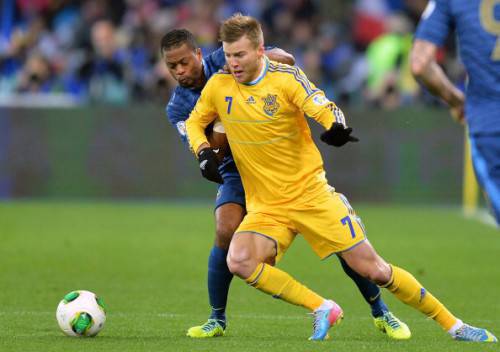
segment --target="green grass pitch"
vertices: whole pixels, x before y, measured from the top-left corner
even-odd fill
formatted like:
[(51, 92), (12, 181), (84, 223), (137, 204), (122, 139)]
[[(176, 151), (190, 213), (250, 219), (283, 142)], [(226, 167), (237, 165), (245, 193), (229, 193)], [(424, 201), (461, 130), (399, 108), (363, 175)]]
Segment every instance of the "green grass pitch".
[[(407, 342), (391, 342), (374, 328), (367, 306), (351, 282), (343, 273), (336, 258), (320, 262), (300, 237), (279, 265), (316, 291), (339, 302), (345, 311), (345, 321), (332, 332), (332, 340), (314, 343), (307, 341), (311, 328), (311, 321), (304, 310), (269, 297), (235, 279), (232, 285), (228, 310), (229, 327), (227, 337), (208, 340), (192, 340), (184, 336), (186, 328), (206, 320), (208, 308), (205, 279), (207, 256), (213, 240), (212, 204), (55, 202), (0, 202), (0, 351), (287, 351), (499, 351), (498, 345), (482, 345), (452, 341), (435, 323), (397, 301), (386, 291), (383, 296), (394, 313), (409, 324), (414, 336)], [(500, 235), (497, 230), (473, 221), (463, 219), (457, 209), (433, 207), (361, 205), (356, 208), (367, 226), (369, 239), (386, 259), (410, 271), (454, 312), (467, 322), (489, 328), (495, 335), (500, 336)], [(55, 307), (66, 292), (77, 289), (89, 289), (103, 297), (108, 307), (108, 319), (104, 330), (95, 338), (86, 339), (65, 337), (59, 330), (55, 318)]]

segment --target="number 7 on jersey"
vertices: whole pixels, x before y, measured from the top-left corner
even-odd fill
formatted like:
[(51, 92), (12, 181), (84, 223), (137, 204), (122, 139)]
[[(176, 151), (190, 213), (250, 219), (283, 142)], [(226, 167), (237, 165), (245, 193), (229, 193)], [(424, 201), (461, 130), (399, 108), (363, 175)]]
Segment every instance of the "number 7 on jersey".
[(227, 114), (231, 114), (230, 113), (232, 105), (233, 97), (231, 96), (226, 96), (225, 98), (225, 102), (229, 103), (228, 104), (227, 110)]

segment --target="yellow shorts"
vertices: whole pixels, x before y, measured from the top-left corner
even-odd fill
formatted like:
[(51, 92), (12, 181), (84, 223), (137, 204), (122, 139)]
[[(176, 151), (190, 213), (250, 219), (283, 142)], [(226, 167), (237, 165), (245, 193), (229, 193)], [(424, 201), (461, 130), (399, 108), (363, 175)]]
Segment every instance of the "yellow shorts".
[(332, 254), (348, 250), (366, 239), (364, 227), (360, 219), (355, 213), (345, 196), (339, 193), (326, 191), (305, 204), (297, 202), (278, 209), (267, 209), (263, 211), (248, 213), (235, 233), (248, 232), (268, 237), (276, 243), (277, 257), (277, 262), (286, 251), (293, 241), (297, 233), (301, 234), (320, 258), (324, 259)]

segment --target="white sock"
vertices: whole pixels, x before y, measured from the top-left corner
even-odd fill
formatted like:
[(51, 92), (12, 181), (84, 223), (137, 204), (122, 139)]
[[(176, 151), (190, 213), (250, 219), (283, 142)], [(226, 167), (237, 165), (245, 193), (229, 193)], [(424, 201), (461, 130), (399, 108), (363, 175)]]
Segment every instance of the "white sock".
[(334, 302), (330, 300), (324, 300), (323, 303), (314, 311), (320, 311), (332, 309), (334, 306)]
[(464, 324), (460, 319), (457, 319), (457, 321), (449, 331), (448, 329), (448, 333), (453, 336), (457, 330), (461, 328)]

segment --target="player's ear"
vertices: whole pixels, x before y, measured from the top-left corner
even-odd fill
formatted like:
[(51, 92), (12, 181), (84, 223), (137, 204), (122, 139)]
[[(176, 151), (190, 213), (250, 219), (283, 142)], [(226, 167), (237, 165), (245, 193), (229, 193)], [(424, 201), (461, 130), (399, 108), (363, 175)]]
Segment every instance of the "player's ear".
[(197, 58), (197, 59), (201, 61), (202, 59), (202, 55), (201, 48), (196, 48), (195, 50), (195, 54)]
[(262, 43), (258, 45), (257, 51), (259, 56), (263, 56), (265, 52), (264, 44)]

